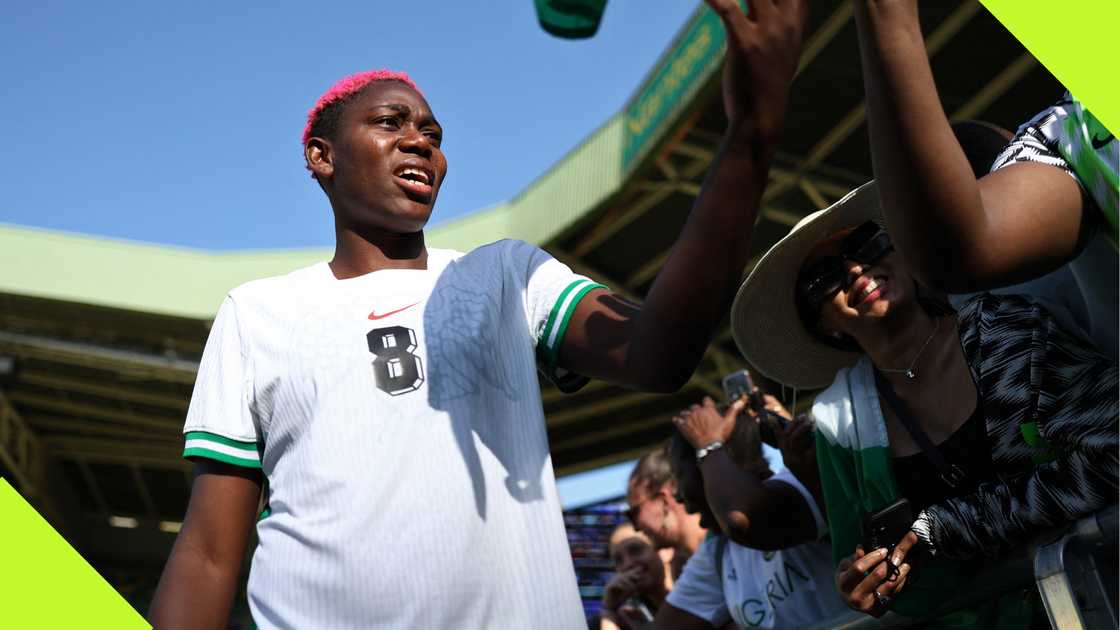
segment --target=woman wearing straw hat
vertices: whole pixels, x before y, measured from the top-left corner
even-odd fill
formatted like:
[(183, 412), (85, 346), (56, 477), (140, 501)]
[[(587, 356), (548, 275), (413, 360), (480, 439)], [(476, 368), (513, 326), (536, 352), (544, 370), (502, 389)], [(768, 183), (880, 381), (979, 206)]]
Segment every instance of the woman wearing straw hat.
[[(837, 587), (850, 607), (878, 616), (889, 609), (908, 616), (926, 616), (960, 590), (981, 557), (996, 555), (1026, 541), (1032, 532), (1068, 521), (1114, 503), (1117, 491), (1117, 365), (1079, 339), (1065, 333), (1046, 309), (1017, 296), (977, 295), (956, 310), (920, 289), (883, 230), (875, 185), (869, 182), (829, 208), (808, 216), (762, 258), (738, 293), (731, 314), (736, 341), (748, 361), (773, 380), (801, 389), (825, 388), (813, 405), (821, 482), (830, 524)], [(914, 520), (907, 532), (880, 548), (862, 549), (864, 517), (906, 498)], [(986, 611), (967, 610), (975, 627), (991, 627), (1010, 618), (993, 603)], [(1020, 600), (1018, 626), (1032, 613)]]

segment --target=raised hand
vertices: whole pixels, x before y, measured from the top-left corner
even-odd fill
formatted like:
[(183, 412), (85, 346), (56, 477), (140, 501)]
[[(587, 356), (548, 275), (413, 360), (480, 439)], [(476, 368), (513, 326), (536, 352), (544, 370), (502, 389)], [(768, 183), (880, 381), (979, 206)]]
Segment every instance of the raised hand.
[(695, 404), (678, 415), (673, 420), (682, 435), (694, 448), (699, 449), (707, 446), (717, 441), (726, 442), (735, 426), (736, 418), (746, 404), (746, 400), (741, 398), (730, 405), (724, 414), (720, 414), (713, 400), (709, 397), (705, 397), (702, 404)]
[(737, 0), (705, 0), (720, 17), (727, 33), (727, 50), (722, 82), (725, 111), (731, 124), (752, 124), (765, 140), (771, 140), (776, 136), (784, 121), (788, 104), (790, 87), (798, 64), (808, 16), (808, 0), (748, 0), (748, 12), (744, 12)]

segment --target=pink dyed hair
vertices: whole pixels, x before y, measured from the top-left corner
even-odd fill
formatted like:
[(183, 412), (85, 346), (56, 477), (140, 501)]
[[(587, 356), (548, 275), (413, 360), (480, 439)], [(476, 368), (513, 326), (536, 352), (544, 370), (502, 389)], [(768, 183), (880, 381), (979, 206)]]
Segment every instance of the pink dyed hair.
[(318, 98), (315, 104), (308, 112), (306, 125), (302, 137), (302, 141), (305, 145), (311, 136), (312, 128), (320, 115), (328, 106), (348, 98), (358, 93), (372, 82), (389, 80), (403, 83), (423, 96), (422, 92), (406, 73), (382, 69), (378, 70), (355, 73), (340, 79)]

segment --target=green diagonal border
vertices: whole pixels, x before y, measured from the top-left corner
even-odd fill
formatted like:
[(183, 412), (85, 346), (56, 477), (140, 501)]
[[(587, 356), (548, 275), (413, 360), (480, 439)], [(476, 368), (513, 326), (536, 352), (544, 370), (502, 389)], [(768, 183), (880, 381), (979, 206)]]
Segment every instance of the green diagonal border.
[(0, 626), (5, 628), (66, 629), (72, 628), (118, 630), (147, 629), (151, 627), (33, 508), (5, 479), (0, 478)]
[(982, 5), (1014, 35), (1035, 58), (1077, 98), (1114, 134), (1120, 129), (1120, 81), (1116, 80), (1120, 50), (1117, 46), (1117, 37), (1120, 33), (1120, 0), (980, 0)]

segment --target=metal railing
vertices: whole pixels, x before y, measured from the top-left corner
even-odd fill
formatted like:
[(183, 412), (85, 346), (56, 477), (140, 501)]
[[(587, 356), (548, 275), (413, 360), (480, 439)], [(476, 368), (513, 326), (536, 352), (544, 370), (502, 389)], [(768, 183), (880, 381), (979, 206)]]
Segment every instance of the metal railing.
[(1057, 531), (1038, 537), (1030, 544), (1002, 558), (999, 563), (981, 572), (971, 583), (967, 593), (952, 598), (927, 617), (917, 618), (888, 613), (878, 619), (856, 612), (851, 612), (814, 625), (808, 630), (878, 630), (905, 628), (972, 606), (1017, 589), (1037, 587), (1053, 628), (1060, 630), (1092, 630), (1117, 629), (1117, 549), (1120, 526), (1118, 507), (1114, 505)]

